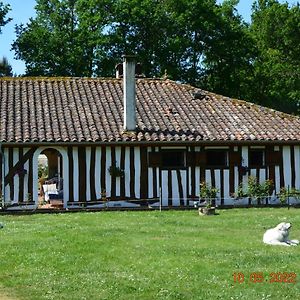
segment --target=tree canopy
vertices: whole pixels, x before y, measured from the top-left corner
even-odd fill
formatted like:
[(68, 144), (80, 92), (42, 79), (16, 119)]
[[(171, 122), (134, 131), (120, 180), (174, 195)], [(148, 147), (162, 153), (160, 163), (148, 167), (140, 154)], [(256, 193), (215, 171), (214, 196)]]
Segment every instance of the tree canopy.
[(282, 4), (275, 0), (259, 0), (254, 3), (252, 16), (251, 33), (256, 43), (258, 53), (254, 62), (254, 74), (252, 83), (254, 88), (250, 96), (253, 101), (282, 110), (289, 112), (297, 112), (300, 99), (300, 8), (299, 3), (289, 8), (287, 3)]
[[(4, 5), (2, 1), (0, 1), (0, 35), (1, 33), (1, 27), (5, 26), (6, 24), (12, 20), (11, 18), (7, 18), (7, 14), (10, 10), (10, 6), (8, 4)], [(0, 77), (7, 76), (12, 76), (12, 68), (8, 61), (6, 57), (3, 57), (2, 60), (0, 58)]]
[(4, 58), (0, 59), (0, 77), (9, 76), (9, 77), (13, 76), (12, 69), (12, 68), (8, 61), (6, 57), (2, 57)]
[(294, 112), (300, 98), (299, 77), (300, 17), (299, 4), (290, 7), (275, 0), (256, 0), (253, 6), (252, 23), (246, 24), (236, 9), (239, 0), (226, 0), (221, 4), (217, 4), (216, 0), (37, 0), (36, 17), (24, 25), (15, 26), (17, 37), (13, 45), (17, 59), (25, 60), (27, 75), (66, 76), (114, 76), (114, 64), (120, 62), (121, 54), (136, 54), (143, 67), (143, 73), (148, 77), (160, 77), (167, 73), (169, 78), (185, 82), (225, 95), (248, 100), (277, 108), (289, 112)]
[(10, 7), (8, 4), (3, 4), (2, 0), (1, 2), (0, 0), (0, 34), (1, 32), (1, 27), (2, 27), (12, 20), (11, 18), (6, 18), (8, 11), (9, 13)]

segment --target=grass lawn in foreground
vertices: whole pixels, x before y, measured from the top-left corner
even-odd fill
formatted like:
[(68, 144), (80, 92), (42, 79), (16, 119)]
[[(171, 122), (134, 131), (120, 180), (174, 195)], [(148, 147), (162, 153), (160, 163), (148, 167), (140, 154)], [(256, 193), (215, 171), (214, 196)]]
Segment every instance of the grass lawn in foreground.
[[(0, 285), (11, 298), (36, 300), (47, 299), (90, 299), (271, 299), (299, 299), (300, 291), (300, 247), (269, 246), (262, 243), (262, 236), (265, 230), (283, 221), (292, 222), (291, 238), (300, 238), (300, 210), (296, 209), (261, 208), (257, 209), (243, 209), (220, 210), (216, 216), (198, 216), (197, 211), (147, 211), (47, 214), (16, 216), (8, 215), (0, 216), (0, 222), (4, 223), (4, 228), (0, 230)], [(296, 273), (296, 283), (270, 282), (271, 273)], [(255, 279), (250, 275), (261, 271), (264, 277), (263, 282), (254, 283)], [(243, 273), (245, 279), (243, 283), (234, 282), (233, 273)]]

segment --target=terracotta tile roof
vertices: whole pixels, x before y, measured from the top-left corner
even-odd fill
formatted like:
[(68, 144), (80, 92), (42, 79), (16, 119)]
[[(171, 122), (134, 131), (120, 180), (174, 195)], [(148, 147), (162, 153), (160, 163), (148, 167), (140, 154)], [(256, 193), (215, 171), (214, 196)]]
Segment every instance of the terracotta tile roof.
[(122, 79), (53, 78), (2, 78), (0, 82), (0, 141), (9, 143), (20, 142), (110, 142), (133, 141), (246, 141), (250, 140), (287, 141), (300, 140), (300, 119), (296, 117), (246, 102), (225, 97), (212, 93), (200, 90), (188, 85), (180, 84), (169, 80), (137, 79), (137, 129), (136, 133), (128, 132), (123, 132), (123, 118)]

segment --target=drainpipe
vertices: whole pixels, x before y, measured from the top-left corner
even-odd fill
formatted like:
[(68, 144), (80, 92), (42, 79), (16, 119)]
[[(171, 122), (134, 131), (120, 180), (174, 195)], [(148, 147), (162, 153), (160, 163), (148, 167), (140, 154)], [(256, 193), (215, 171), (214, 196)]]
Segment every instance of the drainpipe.
[(2, 170), (2, 183), (1, 181), (2, 186), (1, 197), (2, 202), (1, 204), (3, 209), (5, 205), (5, 175), (4, 177), (5, 173), (5, 159), (4, 152), (2, 147), (2, 143), (0, 141), (0, 152), (2, 159), (1, 158)]
[(135, 66), (135, 56), (129, 55), (123, 55), (123, 80), (124, 114), (124, 122), (123, 127), (124, 131), (136, 131), (136, 99)]

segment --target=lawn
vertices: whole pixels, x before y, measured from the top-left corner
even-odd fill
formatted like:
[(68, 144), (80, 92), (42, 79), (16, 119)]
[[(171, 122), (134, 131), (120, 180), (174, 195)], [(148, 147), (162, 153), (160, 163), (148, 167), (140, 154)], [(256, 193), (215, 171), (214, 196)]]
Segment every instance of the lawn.
[[(283, 208), (243, 209), (219, 210), (216, 216), (198, 216), (196, 211), (154, 211), (42, 214), (18, 216), (6, 215), (0, 216), (0, 222), (4, 223), (4, 228), (0, 230), (0, 285), (4, 293), (14, 299), (66, 299), (70, 300), (83, 299), (219, 299), (298, 299), (300, 292), (300, 266), (299, 259), (300, 247), (269, 246), (262, 243), (262, 236), (265, 230), (284, 220), (293, 223), (291, 238), (300, 238), (300, 210)], [(270, 282), (278, 272), (291, 274), (296, 273), (296, 283)], [(264, 282), (257, 282), (262, 274)], [(277, 276), (281, 281), (283, 277)]]

